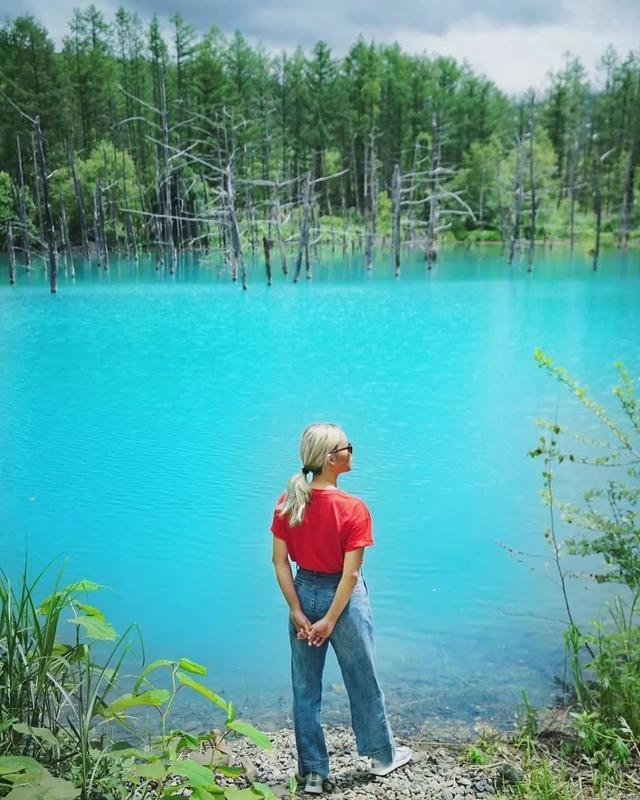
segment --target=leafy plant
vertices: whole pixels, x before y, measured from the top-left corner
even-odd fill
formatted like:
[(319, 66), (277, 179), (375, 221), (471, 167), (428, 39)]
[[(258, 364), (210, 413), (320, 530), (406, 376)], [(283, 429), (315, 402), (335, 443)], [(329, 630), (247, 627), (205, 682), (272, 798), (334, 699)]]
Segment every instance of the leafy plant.
[[(231, 735), (243, 735), (264, 749), (272, 746), (267, 736), (246, 721), (237, 719), (234, 704), (225, 700), (200, 681), (207, 668), (187, 658), (157, 660), (142, 669), (129, 692), (114, 695), (122, 682), (121, 667), (131, 644), (127, 637), (133, 626), (119, 637), (100, 609), (86, 602), (86, 594), (102, 587), (86, 579), (60, 587), (60, 573), (51, 592), (39, 605), (33, 598), (45, 572), (29, 583), (25, 569), (17, 591), (5, 574), (0, 572), (0, 793), (17, 800), (42, 797), (51, 800), (121, 800), (161, 789), (165, 797), (177, 796), (188, 786), (198, 798), (224, 797), (228, 800), (273, 799), (270, 788), (257, 782), (249, 788), (223, 787), (217, 784), (216, 777), (236, 778), (243, 774), (243, 768), (229, 765), (229, 755), (223, 751), (223, 742)], [(225, 713), (224, 733), (214, 730), (199, 735), (171, 726), (170, 712), (178, 694), (185, 689), (199, 694)], [(158, 712), (160, 735), (137, 731), (132, 712), (146, 707)], [(170, 689), (152, 685), (151, 676), (161, 669), (168, 671)], [(100, 660), (96, 652), (96, 644), (113, 643)], [(116, 727), (126, 733), (127, 741), (112, 741)], [(60, 642), (61, 631), (71, 632), (72, 642)]]
[[(544, 431), (530, 456), (543, 459), (544, 499), (549, 509), (550, 523), (545, 535), (552, 548), (569, 624), (564, 637), (576, 699), (584, 711), (597, 714), (597, 721), (614, 737), (613, 741), (625, 741), (622, 731), (628, 729), (636, 740), (640, 737), (640, 629), (634, 619), (640, 595), (640, 469), (640, 406), (632, 378), (621, 363), (615, 364), (621, 382), (612, 390), (618, 402), (618, 416), (614, 415), (590, 396), (585, 387), (539, 349), (534, 353), (537, 363), (566, 387), (584, 408), (589, 411), (604, 433), (599, 439), (581, 434), (544, 419), (538, 423)], [(572, 613), (567, 584), (569, 574), (562, 563), (563, 555), (596, 557), (601, 561), (590, 576), (598, 583), (619, 584), (623, 588), (610, 607), (609, 619), (594, 622), (591, 631), (582, 630)], [(555, 488), (557, 472), (562, 464), (587, 467), (592, 480), (594, 467), (607, 472), (607, 480), (584, 492), (582, 504), (558, 500)], [(561, 540), (560, 523), (579, 531)], [(616, 746), (618, 757), (624, 749)]]

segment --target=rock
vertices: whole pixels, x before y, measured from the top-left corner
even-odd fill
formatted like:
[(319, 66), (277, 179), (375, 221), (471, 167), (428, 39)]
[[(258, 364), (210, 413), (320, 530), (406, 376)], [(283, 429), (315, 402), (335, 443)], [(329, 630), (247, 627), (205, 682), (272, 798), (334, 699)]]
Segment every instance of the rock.
[(504, 762), (499, 764), (496, 771), (496, 782), (498, 786), (516, 785), (522, 781), (523, 777), (521, 770), (514, 765), (508, 762)]
[(245, 772), (246, 777), (249, 782), (255, 782), (258, 778), (258, 770), (255, 765), (248, 756), (241, 756), (240, 763), (243, 768)]

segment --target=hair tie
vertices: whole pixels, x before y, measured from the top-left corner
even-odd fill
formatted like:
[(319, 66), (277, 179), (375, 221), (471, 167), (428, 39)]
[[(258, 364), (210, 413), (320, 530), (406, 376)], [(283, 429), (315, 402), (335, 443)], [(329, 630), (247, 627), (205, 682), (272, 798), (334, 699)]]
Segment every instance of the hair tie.
[(302, 468), (302, 472), (306, 479), (306, 475), (307, 473), (313, 471), (309, 468), (304, 466)]

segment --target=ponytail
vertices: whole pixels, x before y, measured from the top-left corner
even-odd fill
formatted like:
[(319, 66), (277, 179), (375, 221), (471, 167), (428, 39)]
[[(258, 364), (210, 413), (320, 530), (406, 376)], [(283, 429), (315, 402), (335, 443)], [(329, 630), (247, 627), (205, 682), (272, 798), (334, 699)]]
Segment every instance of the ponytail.
[(289, 525), (293, 527), (301, 524), (308, 505), (311, 499), (312, 489), (307, 479), (305, 469), (294, 474), (288, 482), (286, 490), (286, 495), (282, 503), (278, 506), (278, 510), (281, 516), (288, 517)]
[(300, 525), (312, 496), (312, 489), (307, 479), (307, 474), (311, 471), (314, 475), (322, 473), (326, 457), (339, 443), (342, 432), (337, 425), (330, 423), (315, 423), (307, 427), (302, 436), (300, 446), (300, 454), (303, 465), (302, 470), (294, 474), (288, 482), (284, 499), (277, 507), (280, 516), (287, 517), (290, 526), (294, 527)]

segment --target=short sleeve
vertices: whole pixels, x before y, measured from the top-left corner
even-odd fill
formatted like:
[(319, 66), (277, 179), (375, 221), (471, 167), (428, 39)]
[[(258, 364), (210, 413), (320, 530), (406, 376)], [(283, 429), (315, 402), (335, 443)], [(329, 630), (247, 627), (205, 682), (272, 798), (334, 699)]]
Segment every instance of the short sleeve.
[(270, 527), (271, 532), (278, 538), (287, 541), (287, 535), (288, 523), (281, 517), (277, 507), (283, 499), (285, 495), (281, 495), (278, 499), (273, 515), (272, 523)]
[(346, 552), (362, 547), (373, 545), (372, 526), (372, 521), (370, 512), (364, 502), (359, 501), (355, 506), (346, 523), (343, 536), (344, 550)]

